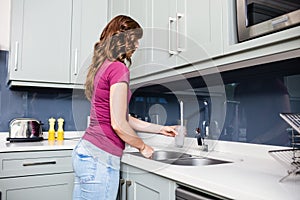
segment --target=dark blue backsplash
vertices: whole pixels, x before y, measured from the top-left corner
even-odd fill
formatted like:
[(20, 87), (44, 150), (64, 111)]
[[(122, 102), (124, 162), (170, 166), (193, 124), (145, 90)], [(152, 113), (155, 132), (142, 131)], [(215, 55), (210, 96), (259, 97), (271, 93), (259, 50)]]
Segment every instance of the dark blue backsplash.
[(44, 123), (43, 128), (44, 132), (48, 130), (48, 119), (51, 117), (57, 118), (61, 117), (65, 119), (64, 127), (65, 131), (85, 130), (87, 123), (87, 117), (89, 114), (90, 103), (85, 98), (82, 90), (62, 89), (49, 88), (27, 87), (8, 88), (7, 83), (8, 52), (4, 51), (0, 51), (0, 131), (9, 131), (9, 122), (15, 118), (25, 117), (36, 118)]

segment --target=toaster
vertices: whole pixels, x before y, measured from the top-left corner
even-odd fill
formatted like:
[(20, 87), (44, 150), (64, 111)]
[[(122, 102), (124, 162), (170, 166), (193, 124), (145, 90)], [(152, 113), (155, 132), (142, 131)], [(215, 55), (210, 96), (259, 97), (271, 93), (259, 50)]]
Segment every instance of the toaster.
[(31, 118), (18, 118), (11, 120), (11, 121), (9, 125), (9, 136), (6, 141), (15, 142), (28, 142), (39, 141), (43, 140), (42, 124), (39, 120)]

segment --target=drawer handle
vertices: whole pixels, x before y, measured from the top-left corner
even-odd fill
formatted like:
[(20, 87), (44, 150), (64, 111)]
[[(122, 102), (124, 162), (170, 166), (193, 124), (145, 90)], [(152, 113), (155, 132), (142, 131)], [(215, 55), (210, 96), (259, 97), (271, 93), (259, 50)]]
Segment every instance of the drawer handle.
[(56, 164), (56, 161), (48, 161), (44, 162), (39, 162), (27, 163), (23, 163), (23, 166), (29, 166), (44, 165), (51, 165)]

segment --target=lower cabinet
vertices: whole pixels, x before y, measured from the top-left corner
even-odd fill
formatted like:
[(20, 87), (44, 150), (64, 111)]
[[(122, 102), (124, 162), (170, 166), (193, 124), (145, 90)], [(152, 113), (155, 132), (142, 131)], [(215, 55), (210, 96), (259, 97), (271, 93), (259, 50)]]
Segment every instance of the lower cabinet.
[(121, 164), (121, 174), (119, 192), (117, 200), (209, 200), (231, 200), (231, 199), (215, 193), (214, 191), (206, 191), (201, 189), (186, 185), (181, 184), (169, 179), (155, 174), (126, 164)]
[(74, 173), (65, 173), (63, 174), (58, 174), (35, 176), (28, 176), (24, 177), (8, 178), (0, 179), (1, 196), (0, 199), (3, 200), (32, 200), (36, 199), (49, 200), (72, 200), (73, 182)]
[(170, 180), (143, 170), (124, 164), (122, 164), (121, 171), (121, 175), (119, 195), (119, 200), (138, 200), (142, 199), (145, 200), (175, 200), (175, 195), (176, 183)]
[(72, 165), (72, 160), (71, 156), (72, 150), (44, 150), (40, 151), (7, 152), (0, 152), (0, 200), (31, 200), (35, 199), (50, 200), (54, 199), (57, 200), (71, 200), (73, 191), (74, 177)]

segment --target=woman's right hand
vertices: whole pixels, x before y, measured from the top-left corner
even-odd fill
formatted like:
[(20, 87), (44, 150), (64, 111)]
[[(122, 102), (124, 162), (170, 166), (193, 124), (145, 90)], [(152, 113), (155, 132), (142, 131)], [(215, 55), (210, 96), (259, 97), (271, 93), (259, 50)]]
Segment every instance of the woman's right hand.
[(151, 158), (154, 151), (154, 149), (152, 147), (145, 144), (144, 148), (140, 150), (140, 152), (143, 156), (147, 158)]

